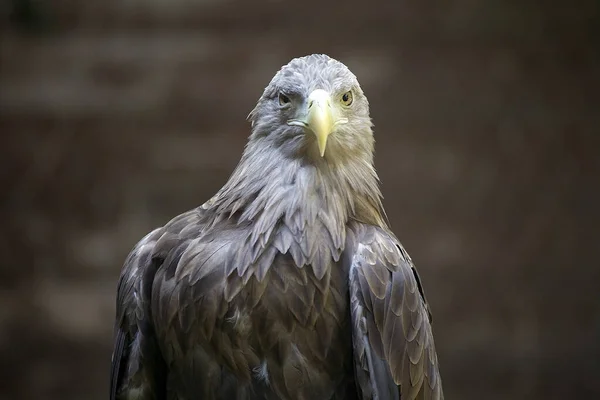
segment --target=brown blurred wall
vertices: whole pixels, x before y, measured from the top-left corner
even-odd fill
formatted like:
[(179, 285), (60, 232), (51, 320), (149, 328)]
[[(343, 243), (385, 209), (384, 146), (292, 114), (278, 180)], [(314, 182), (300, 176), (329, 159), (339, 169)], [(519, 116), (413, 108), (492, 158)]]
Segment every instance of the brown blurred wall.
[(377, 141), (376, 161), (392, 226), (418, 265), (434, 315), (434, 326), (447, 399), (584, 399), (600, 396), (600, 269), (598, 239), (600, 46), (595, 42), (600, 2), (469, 1), (362, 1), (122, 0), (9, 0), (0, 5), (0, 179), (1, 185), (0, 358), (5, 366), (0, 385), (0, 399), (103, 399), (107, 397), (115, 291), (120, 267), (128, 251), (148, 230), (205, 201), (224, 183), (239, 158), (250, 129), (245, 117), (275, 71), (292, 57), (323, 51), (346, 63), (355, 72), (371, 102)]

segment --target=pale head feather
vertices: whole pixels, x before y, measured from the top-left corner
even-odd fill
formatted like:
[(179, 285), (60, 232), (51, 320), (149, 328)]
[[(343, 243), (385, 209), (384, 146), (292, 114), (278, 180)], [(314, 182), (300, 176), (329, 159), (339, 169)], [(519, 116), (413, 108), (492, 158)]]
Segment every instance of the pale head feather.
[[(280, 240), (286, 248), (288, 240), (270, 236), (289, 233), (300, 240), (312, 243), (296, 243), (304, 248), (327, 247), (327, 253), (335, 259), (343, 249), (347, 222), (351, 219), (378, 226), (386, 226), (377, 175), (373, 165), (374, 140), (368, 102), (355, 76), (344, 64), (325, 55), (310, 55), (294, 59), (280, 69), (266, 88), (249, 116), (252, 131), (241, 160), (227, 183), (205, 207), (214, 210), (214, 223), (234, 219), (237, 226), (246, 225), (250, 228), (248, 245), (258, 254), (273, 240)], [(351, 89), (354, 97), (351, 107), (341, 108), (342, 117), (348, 119), (347, 123), (337, 126), (328, 138), (327, 151), (322, 158), (318, 151), (314, 136), (301, 127), (291, 126), (286, 122), (304, 107), (307, 96), (315, 89), (327, 90), (333, 101)], [(279, 101), (279, 93), (284, 93), (293, 103), (293, 107), (282, 107)], [(318, 265), (317, 255), (307, 254), (300, 262)]]

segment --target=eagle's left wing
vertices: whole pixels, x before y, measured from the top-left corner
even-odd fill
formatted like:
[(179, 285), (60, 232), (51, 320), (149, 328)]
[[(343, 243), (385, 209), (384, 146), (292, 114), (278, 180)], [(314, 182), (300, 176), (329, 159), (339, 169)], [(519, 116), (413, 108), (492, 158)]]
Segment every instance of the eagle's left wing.
[(361, 399), (386, 400), (443, 399), (442, 387), (427, 304), (415, 269), (408, 255), (393, 234), (381, 228), (357, 223), (348, 231), (346, 251), (349, 268), (349, 280), (356, 380)]

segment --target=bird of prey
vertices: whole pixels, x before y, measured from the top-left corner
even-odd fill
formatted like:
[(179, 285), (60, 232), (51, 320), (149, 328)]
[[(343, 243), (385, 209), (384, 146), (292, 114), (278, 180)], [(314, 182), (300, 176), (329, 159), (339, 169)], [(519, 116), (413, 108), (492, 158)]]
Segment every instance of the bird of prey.
[(253, 399), (319, 400), (340, 399), (444, 399), (428, 305), (417, 273), (409, 256), (388, 226), (374, 163), (374, 140), (368, 102), (354, 74), (344, 64), (323, 54), (295, 58), (277, 72), (248, 116), (252, 130), (239, 164), (223, 187), (207, 203), (178, 216), (141, 239), (126, 259), (118, 285), (114, 351), (112, 361), (110, 398), (134, 400)]

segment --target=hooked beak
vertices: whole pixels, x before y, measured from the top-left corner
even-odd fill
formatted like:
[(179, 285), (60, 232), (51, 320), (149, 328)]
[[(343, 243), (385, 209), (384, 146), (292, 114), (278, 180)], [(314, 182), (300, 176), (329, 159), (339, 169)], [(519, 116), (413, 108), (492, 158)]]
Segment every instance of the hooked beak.
[(325, 153), (328, 138), (337, 125), (349, 123), (347, 118), (340, 118), (334, 120), (331, 97), (328, 92), (322, 89), (315, 89), (309, 96), (307, 100), (308, 106), (307, 114), (305, 119), (290, 119), (287, 125), (299, 126), (312, 131), (316, 137), (320, 155), (323, 157)]
[(315, 89), (309, 96), (307, 101), (308, 103), (307, 126), (315, 134), (320, 154), (323, 158), (325, 151), (328, 137), (332, 132), (334, 125), (332, 108), (330, 95), (324, 90), (320, 89)]

